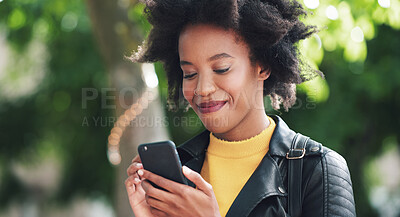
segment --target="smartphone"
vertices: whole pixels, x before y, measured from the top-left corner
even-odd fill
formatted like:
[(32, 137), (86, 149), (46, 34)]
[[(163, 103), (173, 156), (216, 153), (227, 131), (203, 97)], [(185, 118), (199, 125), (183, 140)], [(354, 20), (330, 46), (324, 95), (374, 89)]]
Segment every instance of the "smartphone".
[[(148, 143), (140, 144), (138, 147), (138, 152), (144, 168), (145, 169), (163, 177), (170, 180), (183, 184), (188, 184), (187, 181), (182, 172), (182, 168), (180, 160), (175, 144), (171, 141), (162, 141), (160, 142)], [(152, 183), (150, 183), (154, 186), (163, 189)]]

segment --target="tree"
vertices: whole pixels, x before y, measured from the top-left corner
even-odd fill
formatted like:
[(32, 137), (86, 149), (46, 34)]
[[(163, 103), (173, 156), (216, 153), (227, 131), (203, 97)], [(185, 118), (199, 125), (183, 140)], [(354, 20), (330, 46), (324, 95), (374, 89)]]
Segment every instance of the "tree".
[[(143, 37), (140, 33), (140, 26), (128, 18), (129, 5), (124, 5), (120, 4), (116, 1), (99, 0), (87, 0), (87, 4), (92, 23), (94, 33), (97, 39), (101, 52), (106, 63), (111, 76), (111, 82), (120, 94), (133, 87), (133, 92), (123, 99), (117, 99), (117, 115), (123, 114), (127, 108), (124, 109), (121, 105), (121, 101), (126, 101), (122, 105), (132, 105), (143, 95), (146, 89), (146, 84), (141, 77), (142, 73), (139, 68), (133, 69), (132, 64), (123, 58), (123, 54), (128, 53), (135, 49), (141, 42)], [(118, 216), (129, 216), (131, 213), (125, 188), (124, 181), (127, 177), (126, 170), (131, 162), (132, 158), (137, 154), (136, 147), (141, 143), (163, 140), (169, 139), (167, 133), (165, 126), (149, 124), (151, 125), (145, 126), (126, 128), (123, 138), (119, 143), (112, 146), (120, 149), (121, 157), (122, 161), (117, 170), (116, 193), (116, 201), (115, 206)], [(163, 117), (163, 107), (158, 99), (152, 102), (148, 99), (144, 100), (149, 104), (147, 109), (143, 110), (141, 117), (152, 120), (155, 117)], [(152, 97), (158, 96), (158, 90), (153, 88), (151, 91)], [(137, 96), (134, 96), (136, 92)]]

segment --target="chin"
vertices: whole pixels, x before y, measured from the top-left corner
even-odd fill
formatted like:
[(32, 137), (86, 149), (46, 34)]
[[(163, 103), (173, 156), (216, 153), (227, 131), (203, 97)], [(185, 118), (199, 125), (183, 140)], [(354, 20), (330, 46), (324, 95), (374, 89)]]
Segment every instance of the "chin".
[(230, 116), (226, 114), (222, 111), (220, 111), (209, 113), (204, 113), (206, 114), (201, 113), (198, 109), (194, 109), (196, 114), (202, 122), (205, 128), (210, 131), (214, 133), (218, 133), (219, 134), (227, 132), (232, 128), (232, 120), (228, 117)]
[(222, 118), (218, 118), (218, 117), (216, 118), (201, 118), (201, 120), (206, 129), (214, 133), (218, 133), (219, 134), (227, 132), (229, 129), (229, 123), (228, 119)]

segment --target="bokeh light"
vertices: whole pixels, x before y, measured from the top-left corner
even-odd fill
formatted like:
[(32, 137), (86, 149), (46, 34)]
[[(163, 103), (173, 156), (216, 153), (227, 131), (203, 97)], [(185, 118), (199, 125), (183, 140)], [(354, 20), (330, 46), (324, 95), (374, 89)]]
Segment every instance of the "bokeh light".
[(351, 39), (356, 42), (362, 42), (364, 39), (364, 34), (361, 28), (357, 26), (358, 27), (353, 28), (351, 32)]
[(61, 26), (64, 31), (68, 32), (72, 31), (77, 27), (78, 21), (78, 17), (75, 13), (71, 12), (67, 12), (63, 17), (61, 21)]
[(338, 12), (336, 8), (337, 7), (335, 7), (331, 5), (329, 5), (326, 10), (326, 15), (329, 19), (333, 20), (337, 20), (339, 16)]
[(319, 5), (319, 0), (304, 0), (304, 3), (307, 8), (312, 9), (316, 9)]
[(154, 65), (149, 63), (145, 63), (143, 64), (142, 65), (142, 75), (143, 79), (148, 87), (150, 88), (154, 88), (158, 86), (158, 79), (156, 74), (155, 71)]
[(378, 0), (378, 4), (382, 7), (385, 8), (389, 8), (390, 6), (390, 0)]

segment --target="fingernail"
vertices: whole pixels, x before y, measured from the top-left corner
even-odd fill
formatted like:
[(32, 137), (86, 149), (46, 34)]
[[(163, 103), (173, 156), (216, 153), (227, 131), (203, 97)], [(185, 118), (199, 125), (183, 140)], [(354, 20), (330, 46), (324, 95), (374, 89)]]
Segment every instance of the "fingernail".
[(185, 173), (190, 173), (191, 171), (187, 166), (183, 166), (182, 168)]
[(137, 163), (136, 165), (137, 167), (141, 167), (143, 165), (141, 163)]
[(138, 175), (142, 176), (144, 174), (143, 170), (138, 170), (137, 174), (138, 172)]
[(134, 180), (136, 184), (140, 182), (140, 179), (136, 178)]

